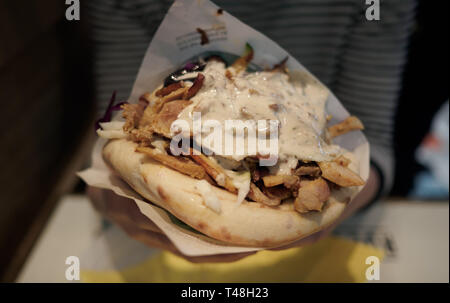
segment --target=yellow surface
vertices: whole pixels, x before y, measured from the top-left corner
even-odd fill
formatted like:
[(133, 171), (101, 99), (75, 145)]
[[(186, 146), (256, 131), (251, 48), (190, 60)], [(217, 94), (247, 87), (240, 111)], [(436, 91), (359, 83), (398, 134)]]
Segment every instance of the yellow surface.
[(232, 263), (220, 263), (194, 264), (167, 252), (162, 252), (135, 266), (118, 271), (99, 271), (81, 270), (81, 278), (83, 282), (194, 282), (308, 282), (366, 282), (365, 273), (369, 266), (364, 262), (368, 256), (375, 256), (382, 260), (385, 252), (372, 246), (337, 237), (329, 237), (312, 245), (298, 248), (294, 248), (282, 251), (261, 251), (256, 254)]

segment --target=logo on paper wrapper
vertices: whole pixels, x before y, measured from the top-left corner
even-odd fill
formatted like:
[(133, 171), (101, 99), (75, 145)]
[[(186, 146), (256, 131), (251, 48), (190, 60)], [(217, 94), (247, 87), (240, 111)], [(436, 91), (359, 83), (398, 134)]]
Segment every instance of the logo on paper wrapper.
[[(177, 46), (180, 51), (184, 51), (193, 47), (196, 47), (201, 44), (201, 34), (197, 31), (194, 30), (175, 37), (175, 41)], [(210, 44), (211, 43), (225, 41), (228, 39), (228, 34), (227, 29), (225, 24), (216, 24), (209, 28), (204, 28), (203, 30), (207, 36)]]
[[(202, 122), (200, 112), (193, 112), (192, 132), (190, 124), (186, 120), (180, 119), (173, 122), (171, 126), (171, 132), (173, 136), (171, 140), (170, 147), (171, 152), (174, 156), (185, 155), (190, 155), (190, 147), (196, 147), (191, 151), (195, 155), (199, 155), (202, 153), (208, 156), (214, 155), (239, 157), (254, 156), (258, 158), (260, 166), (274, 166), (278, 160), (278, 142), (279, 120), (260, 120), (256, 121), (252, 120), (225, 120), (223, 124), (219, 120), (210, 119)], [(193, 146), (191, 146), (190, 134), (193, 139)]]
[(65, 265), (69, 265), (66, 270), (65, 273), (65, 278), (69, 281), (80, 280), (80, 262), (78, 257), (76, 256), (70, 256), (66, 258)]
[(377, 280), (377, 281), (380, 280), (380, 261), (378, 257), (374, 256), (370, 256), (366, 258), (365, 263), (368, 265), (370, 265), (366, 270), (365, 274), (368, 281)]

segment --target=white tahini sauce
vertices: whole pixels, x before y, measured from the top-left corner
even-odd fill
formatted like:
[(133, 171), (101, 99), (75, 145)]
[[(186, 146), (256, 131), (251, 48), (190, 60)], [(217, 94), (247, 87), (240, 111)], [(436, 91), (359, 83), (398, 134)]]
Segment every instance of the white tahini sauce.
[[(269, 119), (278, 120), (280, 124), (278, 145), (279, 149), (279, 156), (277, 165), (271, 168), (272, 173), (279, 174), (289, 174), (291, 169), (296, 167), (297, 160), (312, 161), (324, 161), (331, 160), (341, 153), (339, 146), (326, 143), (322, 138), (326, 123), (325, 103), (328, 96), (328, 90), (315, 81), (307, 81), (293, 85), (289, 80), (289, 76), (283, 73), (266, 71), (235, 75), (232, 81), (225, 76), (226, 69), (223, 63), (216, 61), (209, 61), (203, 72), (205, 79), (202, 87), (192, 99), (193, 103), (184, 109), (179, 115), (179, 119), (184, 119), (192, 123), (193, 111), (201, 112), (202, 123), (209, 119), (219, 120), (224, 126), (224, 121), (229, 119), (244, 120), (256, 120)], [(234, 159), (241, 160), (242, 157), (232, 155)]]

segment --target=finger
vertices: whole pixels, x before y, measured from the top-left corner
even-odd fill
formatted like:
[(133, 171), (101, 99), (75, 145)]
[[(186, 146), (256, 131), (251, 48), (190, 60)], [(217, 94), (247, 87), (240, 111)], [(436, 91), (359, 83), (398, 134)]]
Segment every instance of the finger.
[(173, 244), (167, 237), (162, 234), (140, 229), (133, 226), (127, 225), (121, 226), (129, 236), (138, 241), (152, 248), (157, 248), (169, 251), (174, 254), (187, 260), (193, 263), (212, 263), (233, 262), (254, 254), (256, 252), (252, 252), (229, 254), (222, 254), (206, 256), (187, 256), (181, 253)]
[(157, 248), (169, 251), (176, 254), (181, 254), (178, 250), (168, 238), (164, 235), (158, 232), (155, 232), (138, 228), (132, 225), (126, 224), (124, 225), (119, 222), (119, 226), (132, 238), (152, 248)]
[(89, 199), (96, 210), (101, 213), (104, 213), (105, 208), (102, 189), (93, 187), (92, 186), (88, 186), (86, 190), (86, 194), (89, 198)]
[(316, 242), (322, 238), (322, 231), (318, 231), (318, 232), (311, 234), (311, 235), (291, 243), (279, 247), (268, 249), (271, 250), (275, 250), (273, 251), (289, 249), (290, 248), (304, 246), (312, 244)]
[(247, 252), (243, 253), (223, 254), (222, 254), (206, 256), (198, 256), (194, 257), (188, 256), (183, 256), (185, 259), (193, 263), (217, 263), (234, 262), (240, 260), (244, 258), (252, 255), (256, 253), (257, 252)]
[(157, 248), (169, 251), (193, 263), (204, 263), (231, 262), (236, 261), (253, 254), (254, 252), (205, 256), (192, 257), (183, 255), (151, 220), (142, 214), (134, 201), (114, 194), (112, 191), (89, 187), (87, 192), (97, 210), (103, 214), (108, 218), (117, 224), (132, 238), (152, 248)]
[(134, 225), (142, 229), (160, 233), (162, 233), (158, 226), (151, 221), (151, 220), (141, 213), (136, 203), (131, 199), (119, 196), (109, 190), (89, 189), (88, 193), (93, 201), (94, 207), (107, 218), (114, 222), (119, 222), (122, 224)]

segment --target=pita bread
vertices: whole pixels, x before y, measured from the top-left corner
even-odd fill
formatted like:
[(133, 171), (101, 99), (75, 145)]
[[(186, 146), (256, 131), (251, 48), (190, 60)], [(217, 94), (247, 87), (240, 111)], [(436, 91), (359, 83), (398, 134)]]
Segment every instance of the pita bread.
[[(115, 139), (110, 141), (103, 147), (103, 156), (106, 162), (135, 190), (145, 198), (168, 211), (193, 228), (210, 237), (236, 245), (260, 247), (274, 247), (290, 243), (305, 237), (326, 227), (335, 221), (343, 211), (346, 205), (359, 189), (355, 187), (333, 189), (330, 197), (321, 212), (310, 212), (306, 214), (301, 214), (294, 210), (293, 202), (283, 202), (280, 206), (272, 207), (260, 203), (244, 201), (240, 206), (236, 204), (236, 195), (218, 187), (212, 186), (213, 191), (221, 202), (221, 212), (217, 213), (205, 206), (201, 194), (195, 190), (197, 180), (167, 167), (135, 151), (137, 144), (125, 139)], [(356, 172), (360, 170), (353, 155), (349, 152), (346, 157), (352, 160), (349, 167)]]

